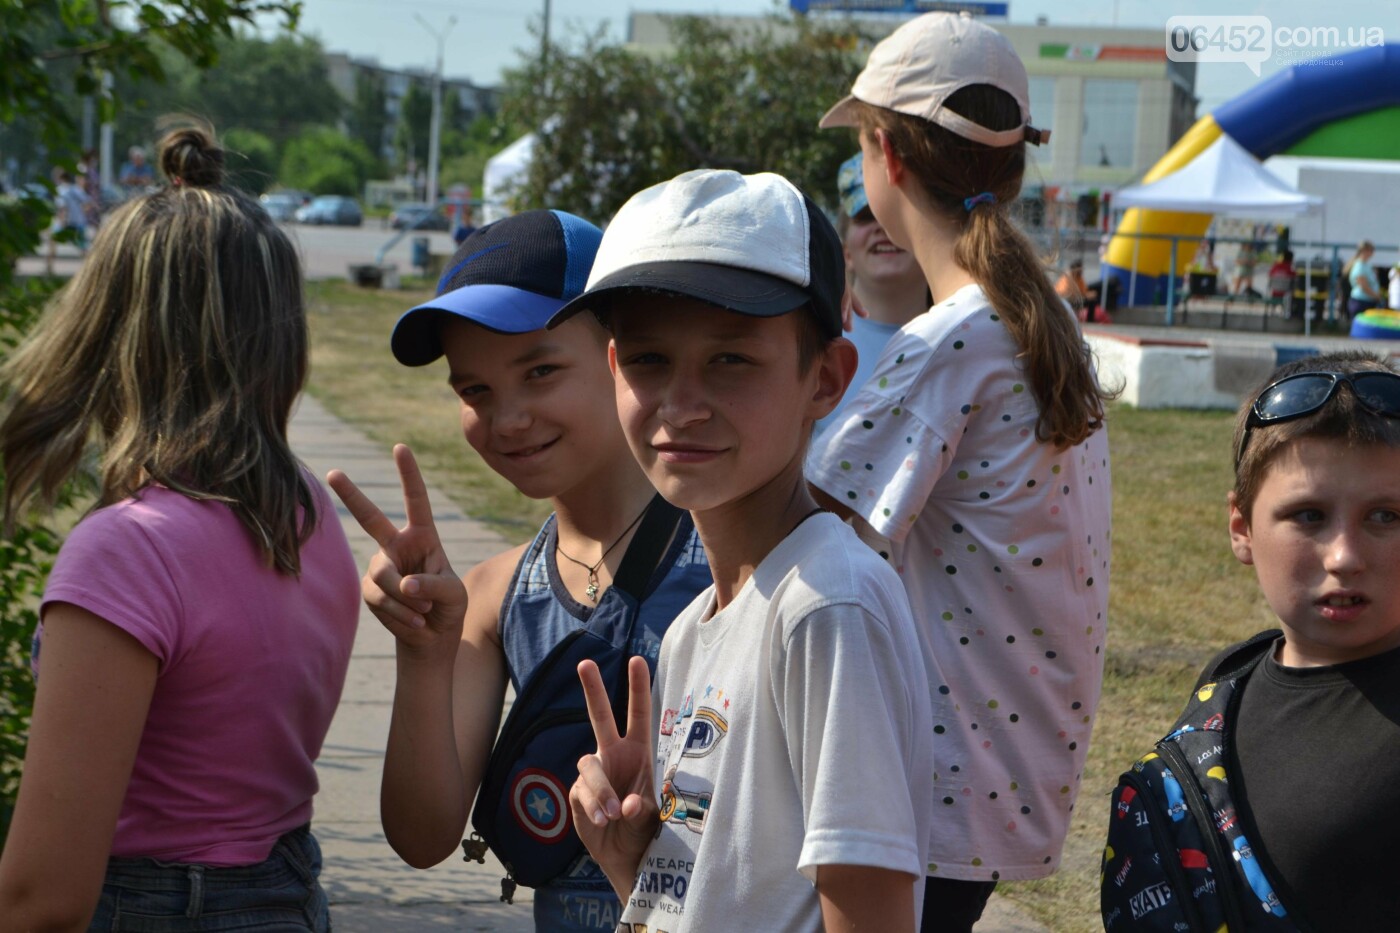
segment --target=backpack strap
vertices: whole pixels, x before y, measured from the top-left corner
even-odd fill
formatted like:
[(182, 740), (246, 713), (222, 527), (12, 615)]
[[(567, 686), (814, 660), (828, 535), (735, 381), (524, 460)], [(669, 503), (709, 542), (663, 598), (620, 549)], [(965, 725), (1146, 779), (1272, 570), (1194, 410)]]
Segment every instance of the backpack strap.
[(655, 570), (668, 542), (679, 524), (683, 511), (667, 501), (658, 493), (652, 499), (613, 579), (612, 585), (631, 595), (638, 603), (642, 602), (645, 588)]

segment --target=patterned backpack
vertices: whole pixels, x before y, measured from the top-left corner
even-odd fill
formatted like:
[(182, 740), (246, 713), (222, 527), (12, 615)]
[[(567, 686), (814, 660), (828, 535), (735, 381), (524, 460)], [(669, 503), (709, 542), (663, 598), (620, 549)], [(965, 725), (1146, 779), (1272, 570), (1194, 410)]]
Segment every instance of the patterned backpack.
[(1121, 776), (1114, 793), (1101, 875), (1101, 914), (1106, 933), (1128, 931), (1214, 933), (1252, 931), (1298, 931), (1306, 929), (1282, 904), (1251, 845), (1258, 833), (1235, 809), (1228, 777), (1238, 763), (1228, 727), (1238, 709), (1244, 683), (1281, 633), (1274, 629), (1255, 636), (1215, 666), (1191, 698), (1171, 732)]

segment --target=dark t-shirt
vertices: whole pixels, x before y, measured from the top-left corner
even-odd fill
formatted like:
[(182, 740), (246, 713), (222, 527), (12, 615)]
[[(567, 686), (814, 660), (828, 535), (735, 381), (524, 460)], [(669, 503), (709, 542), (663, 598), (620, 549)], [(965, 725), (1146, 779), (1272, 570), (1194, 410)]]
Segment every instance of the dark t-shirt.
[(1260, 845), (1255, 848), (1285, 905), (1298, 912), (1317, 933), (1358, 933), (1400, 930), (1400, 648), (1365, 660), (1321, 668), (1282, 668), (1270, 653), (1247, 680), (1233, 733), (1239, 764), (1233, 792), (1242, 816), (1257, 828)]

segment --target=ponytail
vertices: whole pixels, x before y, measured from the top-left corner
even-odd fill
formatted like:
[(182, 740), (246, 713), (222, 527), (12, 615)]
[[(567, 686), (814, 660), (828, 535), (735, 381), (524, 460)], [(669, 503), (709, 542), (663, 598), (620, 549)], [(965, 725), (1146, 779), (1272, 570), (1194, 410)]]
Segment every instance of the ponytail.
[[(1011, 220), (1009, 205), (1018, 197), (1025, 168), (1025, 143), (994, 148), (962, 138), (932, 122), (857, 101), (859, 128), (866, 135), (883, 129), (891, 145), (940, 214), (952, 219), (959, 229), (953, 252), (954, 261), (978, 283), (1015, 343), (1018, 357), (1038, 406), (1037, 438), (1061, 449), (1081, 443), (1104, 423), (1105, 402), (1113, 397), (1095, 378), (1090, 351), (1075, 321), (1055, 291), (1031, 243)], [(955, 92), (943, 106), (994, 131), (1019, 126), (1020, 108), (1008, 93), (986, 85), (974, 85)]]

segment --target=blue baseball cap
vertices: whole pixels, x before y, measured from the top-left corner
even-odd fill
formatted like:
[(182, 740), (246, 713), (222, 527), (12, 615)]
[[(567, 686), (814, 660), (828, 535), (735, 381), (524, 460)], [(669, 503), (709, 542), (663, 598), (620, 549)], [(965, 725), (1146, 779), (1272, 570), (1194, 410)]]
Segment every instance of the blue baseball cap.
[(862, 154), (858, 153), (842, 163), (838, 172), (837, 182), (841, 210), (848, 217), (854, 217), (869, 206), (863, 182)]
[(535, 210), (514, 215), (476, 229), (463, 240), (440, 278), (435, 298), (404, 313), (395, 325), (390, 342), (394, 357), (404, 365), (421, 367), (443, 355), (440, 333), (444, 315), (454, 315), (500, 333), (514, 334), (540, 330), (559, 309), (583, 291), (602, 237), (600, 228), (574, 215), (558, 210)]

